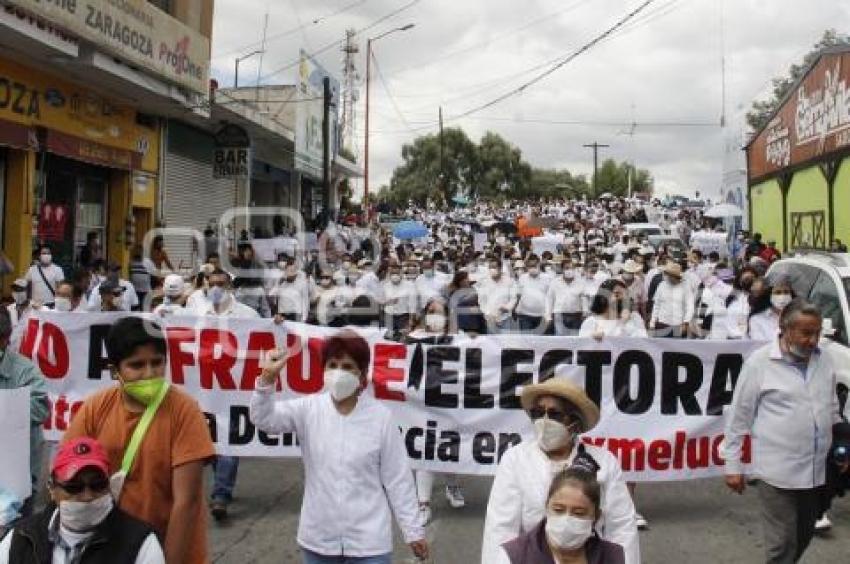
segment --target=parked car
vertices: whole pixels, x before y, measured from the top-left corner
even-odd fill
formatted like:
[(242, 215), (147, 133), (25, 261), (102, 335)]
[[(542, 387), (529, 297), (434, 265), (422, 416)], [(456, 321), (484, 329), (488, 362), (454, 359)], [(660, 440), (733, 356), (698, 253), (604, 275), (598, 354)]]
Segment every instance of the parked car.
[[(850, 339), (848, 339), (848, 321), (850, 321), (850, 253), (805, 252), (774, 262), (767, 274), (768, 281), (784, 278), (789, 280), (796, 296), (804, 298), (818, 306), (824, 318), (826, 326), (834, 330), (834, 335), (824, 348), (832, 356), (837, 369), (839, 394), (846, 396), (850, 387)], [(845, 414), (850, 415), (850, 405), (845, 405)]]
[(652, 235), (663, 235), (664, 233), (663, 229), (658, 225), (653, 223), (629, 223), (624, 225), (624, 228), (627, 234), (631, 237), (646, 237)]

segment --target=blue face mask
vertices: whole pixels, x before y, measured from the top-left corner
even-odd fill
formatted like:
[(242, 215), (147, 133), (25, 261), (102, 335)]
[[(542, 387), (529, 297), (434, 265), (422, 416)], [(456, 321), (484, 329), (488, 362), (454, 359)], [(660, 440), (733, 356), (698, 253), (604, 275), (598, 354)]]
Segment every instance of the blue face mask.
[(215, 305), (221, 304), (224, 300), (226, 296), (226, 292), (224, 288), (218, 286), (214, 286), (209, 289), (208, 293), (208, 297), (211, 303)]

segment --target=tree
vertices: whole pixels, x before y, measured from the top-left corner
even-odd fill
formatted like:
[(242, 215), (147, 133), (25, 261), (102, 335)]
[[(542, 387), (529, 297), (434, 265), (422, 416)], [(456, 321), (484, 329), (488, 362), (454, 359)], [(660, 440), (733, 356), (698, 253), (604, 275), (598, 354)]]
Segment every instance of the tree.
[(599, 168), (597, 182), (599, 193), (609, 192), (616, 196), (628, 196), (629, 176), (631, 172), (632, 192), (652, 192), (653, 182), (652, 176), (647, 170), (637, 169), (632, 165), (626, 162), (618, 163), (612, 159), (606, 159)]
[(478, 147), (478, 162), (479, 170), (476, 176), (477, 182), (472, 191), (474, 196), (492, 199), (504, 196), (513, 197), (519, 197), (527, 191), (532, 175), (532, 168), (527, 162), (523, 161), (520, 149), (510, 144), (496, 133), (487, 132), (481, 140)]
[(838, 46), (850, 46), (850, 36), (838, 32), (834, 29), (827, 29), (820, 40), (814, 45), (812, 50), (805, 56), (800, 64), (792, 64), (787, 76), (774, 78), (772, 82), (773, 90), (770, 98), (766, 100), (757, 100), (753, 102), (751, 109), (746, 116), (747, 122), (753, 131), (758, 131), (767, 125), (769, 119), (779, 107), (784, 98), (808, 68), (817, 58), (823, 49)]
[(590, 193), (590, 187), (585, 175), (574, 175), (567, 170), (546, 169), (534, 168), (527, 192), (527, 198), (561, 198), (565, 197), (576, 198)]

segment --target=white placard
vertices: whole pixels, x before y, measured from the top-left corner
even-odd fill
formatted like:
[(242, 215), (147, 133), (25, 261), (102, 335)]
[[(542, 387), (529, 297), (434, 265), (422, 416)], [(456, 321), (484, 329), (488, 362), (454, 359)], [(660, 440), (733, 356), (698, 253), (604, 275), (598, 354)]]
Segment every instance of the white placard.
[(6, 455), (0, 457), (0, 488), (8, 491), (14, 494), (22, 501), (28, 498), (32, 492), (30, 465), (30, 387), (7, 390), (0, 390), (0, 442)]

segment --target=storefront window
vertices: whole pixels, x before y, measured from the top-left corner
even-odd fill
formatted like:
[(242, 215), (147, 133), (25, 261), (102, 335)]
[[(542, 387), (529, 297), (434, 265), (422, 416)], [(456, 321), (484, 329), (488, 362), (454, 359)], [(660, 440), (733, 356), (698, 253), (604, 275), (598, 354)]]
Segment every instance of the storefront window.
[(75, 244), (75, 260), (86, 241), (88, 232), (97, 232), (101, 242), (106, 241), (106, 184), (104, 180), (99, 178), (85, 177), (80, 178), (79, 189), (78, 211), (74, 238)]

